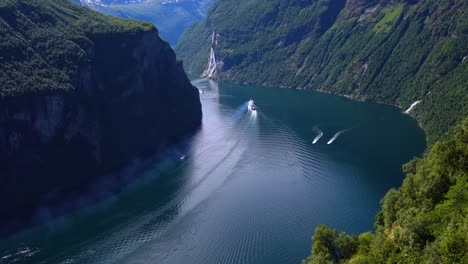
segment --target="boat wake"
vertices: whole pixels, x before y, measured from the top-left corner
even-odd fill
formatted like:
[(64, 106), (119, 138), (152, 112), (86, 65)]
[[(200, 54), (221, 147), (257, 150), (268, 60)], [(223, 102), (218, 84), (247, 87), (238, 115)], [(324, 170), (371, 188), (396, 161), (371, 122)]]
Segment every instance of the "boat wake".
[(315, 128), (314, 126), (313, 131), (317, 133), (317, 135), (313, 141), (312, 144), (315, 144), (320, 140), (324, 133), (322, 132), (324, 131), (322, 131), (316, 127)]
[(257, 119), (257, 111), (250, 111), (250, 118), (253, 122), (254, 121)]
[(329, 145), (333, 143), (340, 135), (346, 132), (351, 130), (353, 128), (349, 128), (349, 129), (342, 130), (336, 133), (327, 143)]
[(242, 119), (245, 115), (246, 110), (248, 106), (248, 102), (243, 103), (243, 104), (233, 111), (229, 119), (228, 124), (231, 125), (235, 124), (236, 123)]

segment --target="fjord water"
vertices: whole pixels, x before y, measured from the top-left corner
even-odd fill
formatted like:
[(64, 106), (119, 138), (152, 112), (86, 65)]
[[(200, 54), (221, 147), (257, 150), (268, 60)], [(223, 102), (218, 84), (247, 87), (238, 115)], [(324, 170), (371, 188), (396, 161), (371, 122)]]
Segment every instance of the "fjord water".
[[(379, 207), (379, 201), (389, 188), (400, 186), (403, 176), (400, 166), (416, 155), (420, 155), (425, 147), (424, 134), (413, 119), (395, 107), (358, 102), (325, 94), (286, 89), (264, 88), (198, 79), (192, 83), (200, 89), (204, 115), (202, 128), (183, 144), (167, 151), (166, 157), (143, 169), (127, 170), (139, 174), (136, 181), (125, 187), (122, 192), (96, 205), (52, 221), (46, 225), (0, 240), (0, 263), (82, 263), (276, 263), (298, 263), (310, 253), (311, 236), (317, 224), (326, 224), (334, 228), (352, 233), (372, 230), (374, 217)], [(258, 107), (256, 112), (247, 111), (247, 101), (254, 98)]]

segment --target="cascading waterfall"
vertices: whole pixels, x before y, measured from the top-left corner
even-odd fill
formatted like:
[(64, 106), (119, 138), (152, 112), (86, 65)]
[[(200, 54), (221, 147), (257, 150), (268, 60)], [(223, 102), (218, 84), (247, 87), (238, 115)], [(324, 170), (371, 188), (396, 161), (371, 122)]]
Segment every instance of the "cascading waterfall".
[(216, 75), (216, 59), (214, 49), (212, 46), (211, 49), (209, 61), (208, 68), (207, 73), (208, 71), (208, 77), (212, 77)]
[(409, 114), (413, 111), (416, 106), (422, 102), (422, 100), (417, 100), (419, 101), (415, 101), (404, 113)]
[(204, 76), (208, 77), (209, 78), (216, 78), (217, 76), (217, 68), (218, 64), (216, 60), (215, 49), (214, 49), (217, 43), (217, 36), (215, 31), (213, 31), (212, 34), (212, 38), (211, 49), (209, 58), (208, 63), (208, 67), (204, 74)]

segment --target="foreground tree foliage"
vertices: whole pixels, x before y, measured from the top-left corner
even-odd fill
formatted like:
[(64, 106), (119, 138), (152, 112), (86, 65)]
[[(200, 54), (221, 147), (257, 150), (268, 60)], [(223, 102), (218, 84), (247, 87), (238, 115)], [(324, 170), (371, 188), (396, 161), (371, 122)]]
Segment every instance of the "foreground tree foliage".
[(312, 250), (312, 255), (304, 263), (430, 263), (468, 263), (468, 117), (454, 129), (453, 136), (449, 139), (437, 142), (430, 150), (425, 158), (413, 160), (404, 167), (407, 176), (400, 188), (390, 190), (381, 201), (382, 209), (376, 216), (375, 233), (366, 232), (356, 237), (342, 233), (338, 235), (337, 231), (324, 226), (318, 226), (313, 237), (314, 244)]

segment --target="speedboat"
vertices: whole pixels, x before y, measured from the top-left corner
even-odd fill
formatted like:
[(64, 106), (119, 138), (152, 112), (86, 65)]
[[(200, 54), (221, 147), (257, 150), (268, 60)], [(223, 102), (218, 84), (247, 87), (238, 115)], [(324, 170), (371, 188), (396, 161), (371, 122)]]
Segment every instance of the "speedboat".
[(252, 111), (256, 111), (256, 106), (253, 100), (251, 98), (248, 103), (248, 109)]

